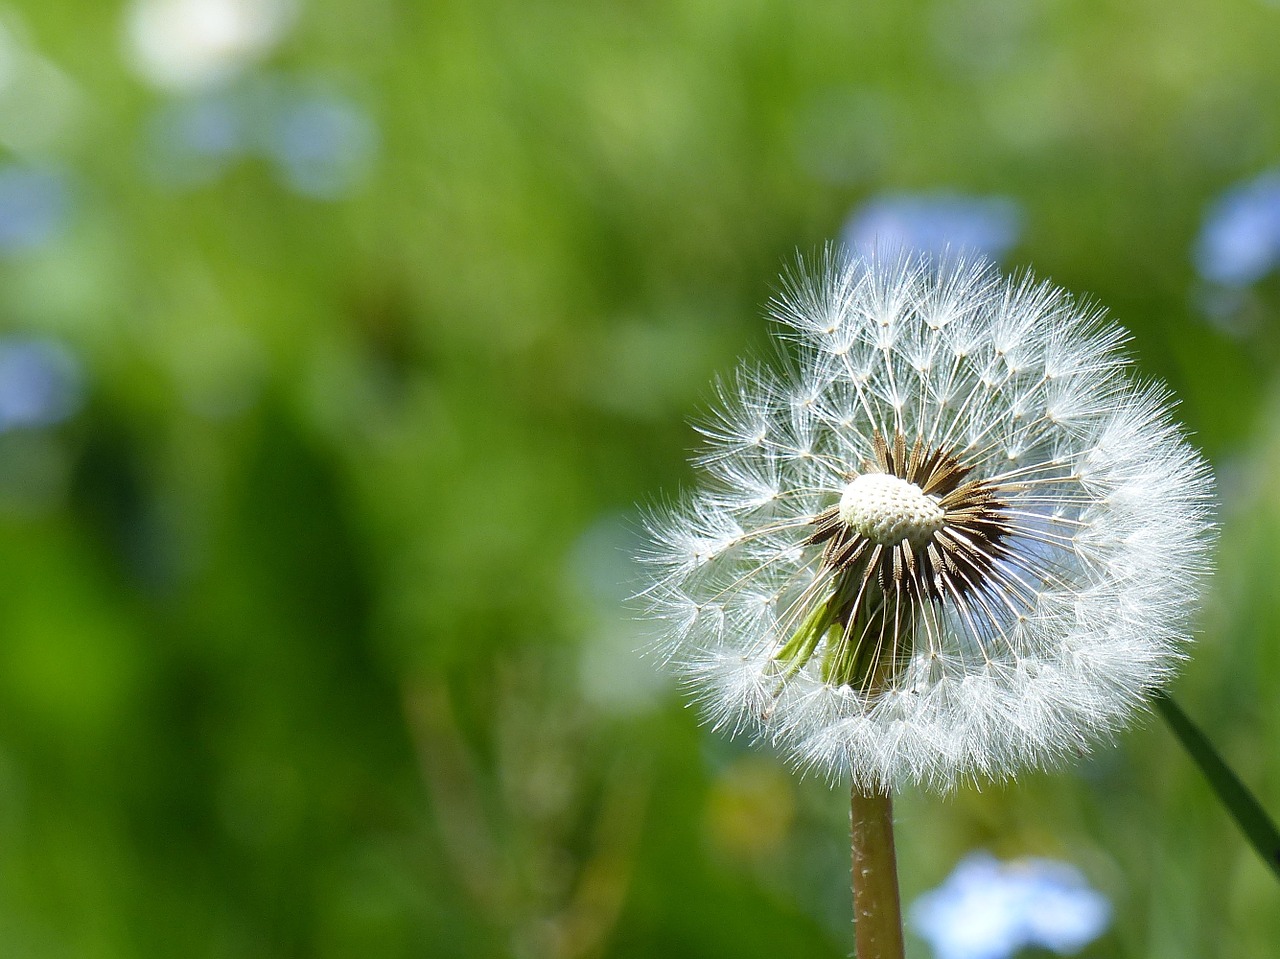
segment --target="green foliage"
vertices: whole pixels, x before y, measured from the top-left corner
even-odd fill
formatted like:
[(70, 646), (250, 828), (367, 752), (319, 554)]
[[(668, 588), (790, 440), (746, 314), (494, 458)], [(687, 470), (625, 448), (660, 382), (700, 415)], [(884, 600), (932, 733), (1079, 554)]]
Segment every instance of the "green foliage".
[[(13, 957), (543, 957), (845, 956), (850, 951), (845, 791), (795, 779), (772, 757), (701, 730), (680, 695), (630, 652), (639, 642), (622, 606), (635, 504), (680, 485), (709, 379), (766, 338), (761, 311), (781, 266), (837, 235), (849, 209), (880, 190), (942, 188), (1015, 197), (1025, 209), (1024, 238), (1009, 259), (1105, 303), (1131, 331), (1141, 370), (1170, 381), (1196, 439), (1223, 470), (1223, 551), (1201, 643), (1177, 694), (1269, 809), (1280, 809), (1280, 617), (1273, 551), (1280, 529), (1274, 392), (1280, 289), (1250, 290), (1251, 333), (1236, 339), (1205, 321), (1189, 254), (1206, 206), (1223, 188), (1280, 161), (1278, 11), (1259, 0), (1103, 4), (674, 2), (303, 2), (296, 27), (258, 75), (316, 79), (366, 110), (379, 134), (369, 176), (336, 200), (295, 194), (262, 157), (238, 160), (211, 181), (179, 189), (147, 170), (147, 125), (169, 96), (143, 85), (120, 52), (121, 4), (28, 1), (5, 13), (77, 89), (70, 130), (40, 153), (73, 179), (71, 219), (50, 244), (0, 258), (0, 328), (65, 342), (84, 363), (85, 407), (60, 426), (0, 434), (0, 948)], [(970, 848), (1076, 862), (1115, 903), (1116, 923), (1090, 956), (1269, 957), (1280, 934), (1275, 885), (1164, 729), (1151, 723), (1074, 768), (1007, 787), (898, 800), (903, 901), (938, 883)]]

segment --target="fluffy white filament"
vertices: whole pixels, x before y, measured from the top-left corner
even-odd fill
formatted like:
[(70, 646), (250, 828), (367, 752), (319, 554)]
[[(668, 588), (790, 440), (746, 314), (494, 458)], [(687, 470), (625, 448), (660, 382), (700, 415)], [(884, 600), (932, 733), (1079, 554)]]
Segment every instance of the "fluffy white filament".
[[(1209, 470), (1170, 417), (1171, 398), (1162, 386), (1138, 383), (1120, 347), (1125, 332), (1049, 284), (1003, 278), (987, 265), (845, 260), (829, 254), (815, 275), (793, 276), (771, 310), (796, 347), (785, 376), (746, 364), (719, 388), (719, 407), (706, 425), (701, 490), (650, 517), (652, 580), (642, 598), (661, 625), (660, 649), (687, 679), (714, 725), (764, 736), (786, 750), (798, 766), (876, 789), (915, 783), (948, 790), (964, 779), (1002, 778), (1083, 750), (1121, 727), (1149, 693), (1166, 682), (1183, 654), (1211, 541)], [(903, 654), (888, 683), (873, 690), (825, 680), (818, 655), (796, 669), (783, 668), (778, 652), (834, 587), (821, 547), (809, 543), (815, 517), (836, 505), (849, 527), (878, 518), (898, 527), (880, 537), (926, 539), (939, 528), (934, 503), (883, 476), (853, 502), (848, 493), (873, 460), (875, 433), (953, 451), (977, 479), (1002, 486), (1008, 553), (989, 570), (990, 589), (925, 602), (900, 624)]]

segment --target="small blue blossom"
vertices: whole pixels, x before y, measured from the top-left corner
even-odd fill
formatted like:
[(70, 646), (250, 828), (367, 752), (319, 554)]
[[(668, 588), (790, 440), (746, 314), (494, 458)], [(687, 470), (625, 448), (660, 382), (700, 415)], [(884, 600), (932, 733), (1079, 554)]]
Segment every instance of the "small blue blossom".
[(855, 255), (904, 251), (941, 256), (951, 253), (979, 254), (993, 260), (1000, 260), (1017, 241), (1021, 232), (1022, 214), (1017, 202), (1007, 197), (980, 197), (944, 192), (930, 193), (887, 193), (870, 199), (851, 214), (842, 232), (842, 242)]
[(940, 887), (920, 897), (911, 907), (910, 918), (914, 931), (931, 944), (937, 959), (1008, 959), (1024, 948), (1038, 947), (1063, 955), (1073, 955), (1104, 932), (1110, 920), (1110, 905), (1103, 895), (1089, 887), (1083, 876), (1071, 865), (1046, 859), (1031, 858), (1002, 863), (982, 852), (966, 857)]
[(0, 338), (0, 433), (19, 428), (36, 428), (54, 425), (65, 420), (78, 411), (82, 401), (82, 372), (77, 358), (65, 346), (53, 340), (17, 337)]
[(353, 101), (286, 78), (261, 75), (227, 90), (172, 101), (158, 109), (149, 122), (146, 140), (149, 164), (157, 178), (174, 186), (193, 187), (213, 182), (235, 163), (252, 156), (268, 160), (285, 186), (297, 194), (318, 199), (335, 199), (350, 191), (367, 176), (377, 146), (377, 128), (371, 117)]
[(334, 197), (346, 192), (365, 177), (376, 141), (374, 124), (367, 114), (351, 101), (338, 97), (320, 94), (302, 94), (284, 103), (264, 145), (268, 154), (273, 157), (286, 184), (297, 193), (320, 198)]
[(0, 257), (40, 248), (55, 239), (65, 227), (71, 208), (71, 193), (67, 179), (61, 172), (51, 169), (12, 164), (0, 167)]
[(1245, 287), (1259, 280), (1280, 266), (1280, 170), (1271, 170), (1228, 190), (1210, 206), (1198, 237), (1194, 254), (1196, 269), (1205, 280), (1228, 287)]
[(176, 185), (195, 185), (211, 181), (222, 174), (230, 163), (244, 154), (248, 146), (249, 133), (243, 112), (235, 100), (223, 93), (175, 100), (162, 106), (148, 122), (147, 137), (150, 164), (155, 175), (163, 181)]

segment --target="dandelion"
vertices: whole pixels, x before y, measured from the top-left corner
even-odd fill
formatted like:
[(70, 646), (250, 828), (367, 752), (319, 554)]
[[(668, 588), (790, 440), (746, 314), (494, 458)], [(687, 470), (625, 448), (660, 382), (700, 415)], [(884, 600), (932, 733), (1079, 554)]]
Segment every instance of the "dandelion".
[(660, 649), (684, 674), (714, 724), (772, 739), (802, 768), (850, 783), (855, 926), (859, 959), (901, 958), (902, 932), (892, 829), (891, 790), (913, 783), (947, 790), (963, 781), (1005, 776), (1082, 751), (1118, 729), (1169, 678), (1183, 653), (1200, 577), (1207, 564), (1210, 472), (1171, 418), (1167, 389), (1137, 380), (1123, 352), (1124, 331), (1046, 282), (1002, 278), (991, 265), (901, 253), (897, 260), (828, 252), (817, 275), (792, 274), (771, 310), (795, 348), (783, 374), (747, 364), (719, 388), (719, 407), (703, 429), (709, 444), (698, 461), (705, 483), (682, 501), (650, 517), (652, 579), (642, 596), (663, 626)]
[(903, 255), (896, 260), (829, 254), (816, 275), (790, 275), (771, 312), (795, 347), (784, 374), (747, 364), (719, 387), (720, 406), (706, 425), (701, 488), (650, 518), (652, 578), (643, 598), (662, 625), (660, 649), (687, 679), (714, 725), (767, 738), (784, 749), (799, 767), (853, 784), (854, 891), (859, 957), (902, 955), (889, 793), (909, 783), (947, 790), (964, 781), (1004, 777), (1078, 753), (1116, 732), (1169, 678), (1183, 654), (1200, 576), (1207, 566), (1210, 473), (1172, 419), (1167, 389), (1137, 380), (1122, 350), (1124, 331), (1046, 282), (1002, 278), (992, 266)]
[(1170, 418), (1170, 396), (1163, 386), (1139, 383), (1120, 348), (1125, 332), (1047, 283), (1002, 278), (988, 265), (840, 259), (830, 254), (816, 277), (792, 276), (771, 308), (797, 349), (785, 376), (748, 364), (719, 388), (721, 407), (703, 429), (710, 443), (698, 462), (706, 483), (679, 505), (651, 517), (653, 580), (644, 596), (664, 625), (660, 647), (690, 682), (714, 725), (761, 735), (781, 745), (800, 766), (880, 792), (911, 783), (947, 789), (966, 779), (999, 778), (1079, 752), (1119, 729), (1152, 691), (1166, 683), (1182, 654), (1207, 549), (1208, 469)]

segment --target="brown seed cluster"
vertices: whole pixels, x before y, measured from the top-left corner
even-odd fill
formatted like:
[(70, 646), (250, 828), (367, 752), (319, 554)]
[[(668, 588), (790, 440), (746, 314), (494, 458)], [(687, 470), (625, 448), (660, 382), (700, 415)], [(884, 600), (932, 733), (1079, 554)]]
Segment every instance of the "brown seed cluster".
[[(966, 479), (973, 470), (952, 453), (942, 448), (928, 449), (923, 438), (917, 437), (910, 447), (902, 433), (895, 434), (891, 444), (878, 430), (873, 437), (874, 460), (865, 463), (865, 471), (891, 474), (916, 485), (926, 495), (934, 498), (944, 513), (943, 525), (926, 542), (914, 544), (906, 538), (895, 544), (874, 543), (843, 522), (837, 506), (829, 507), (813, 519), (815, 529), (806, 542), (825, 545), (822, 562), (847, 580), (850, 576), (877, 584), (884, 594), (899, 594), (903, 599), (937, 601), (961, 598), (990, 588), (996, 561), (1009, 554), (1003, 542), (1010, 534), (1007, 507), (1000, 497), (1000, 488), (983, 480)], [(867, 592), (861, 586), (853, 595)]]

